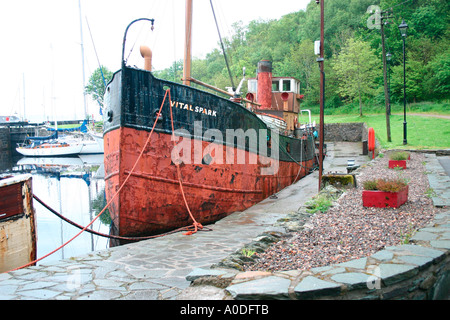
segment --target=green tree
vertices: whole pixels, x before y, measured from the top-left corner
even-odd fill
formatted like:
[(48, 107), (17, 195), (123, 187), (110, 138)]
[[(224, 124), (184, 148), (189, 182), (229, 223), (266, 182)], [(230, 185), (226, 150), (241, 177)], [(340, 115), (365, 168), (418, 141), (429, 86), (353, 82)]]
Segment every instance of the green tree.
[(410, 59), (407, 55), (405, 70), (406, 69), (405, 76), (406, 74), (406, 79), (404, 79), (403, 64), (396, 66), (392, 68), (391, 85), (391, 89), (395, 100), (396, 97), (398, 101), (403, 101), (403, 90), (404, 80), (406, 83), (406, 97), (408, 101), (412, 101), (416, 102), (422, 98), (425, 93), (423, 89), (426, 74), (422, 62)]
[(103, 108), (103, 99), (105, 92), (106, 88), (106, 84), (112, 79), (113, 73), (103, 66), (100, 67), (94, 71), (90, 77), (88, 83), (85, 88), (87, 94), (89, 94), (93, 100), (97, 102)]
[[(381, 89), (383, 85), (381, 56), (382, 52), (380, 30), (368, 28), (368, 19), (374, 14), (366, 11), (370, 5), (375, 5), (390, 12), (384, 28), (386, 49), (393, 56), (390, 65), (392, 102), (403, 98), (403, 74), (402, 47), (403, 43), (398, 27), (404, 18), (409, 26), (406, 46), (407, 62), (407, 98), (415, 101), (449, 99), (449, 66), (448, 41), (450, 34), (449, 18), (450, 0), (417, 0), (406, 2), (402, 0), (327, 0), (325, 6), (325, 45), (326, 105), (335, 108), (343, 102), (343, 98), (351, 100), (360, 98), (360, 106), (369, 99), (381, 108), (384, 96)], [(242, 76), (242, 68), (246, 66), (247, 78), (255, 77), (257, 63), (264, 58), (272, 61), (274, 76), (291, 76), (300, 79), (302, 91), (305, 95), (304, 103), (313, 106), (318, 105), (319, 95), (319, 77), (318, 66), (313, 53), (313, 43), (320, 38), (320, 6), (311, 0), (305, 9), (288, 14), (277, 20), (254, 20), (245, 25), (241, 21), (232, 25), (232, 36), (223, 39), (232, 75), (236, 86)], [(231, 85), (219, 41), (216, 47), (201, 61), (193, 60), (192, 69), (193, 77), (222, 89)], [(154, 73), (159, 77), (178, 82), (181, 77), (182, 60), (168, 69)], [(348, 51), (349, 39), (358, 44), (357, 39), (364, 39), (364, 48), (349, 55)], [(359, 87), (354, 89), (351, 84)]]
[(362, 98), (375, 96), (376, 90), (376, 78), (381, 76), (379, 58), (375, 55), (374, 50), (370, 48), (369, 44), (359, 40), (355, 40), (351, 38), (342, 49), (333, 66), (337, 78), (339, 82), (337, 90), (342, 97), (348, 97), (352, 102), (355, 98), (359, 98), (360, 116), (362, 116)]
[(157, 71), (153, 71), (153, 72), (157, 77), (175, 82), (180, 83), (182, 82), (183, 72), (183, 59), (179, 59), (181, 60), (175, 61), (173, 62), (171, 66), (163, 70)]
[(429, 80), (429, 88), (434, 88), (433, 92), (437, 96), (434, 98), (448, 98), (450, 90), (450, 47), (447, 47), (446, 51), (443, 52), (435, 57), (435, 59), (428, 64), (428, 69), (430, 74), (432, 75)]

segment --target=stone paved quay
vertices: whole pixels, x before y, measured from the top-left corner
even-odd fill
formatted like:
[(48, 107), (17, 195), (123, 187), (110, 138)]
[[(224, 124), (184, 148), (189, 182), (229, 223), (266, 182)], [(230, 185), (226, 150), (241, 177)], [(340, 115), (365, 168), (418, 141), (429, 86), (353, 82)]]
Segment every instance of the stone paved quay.
[[(211, 267), (247, 244), (266, 235), (286, 232), (273, 225), (276, 221), (294, 211), (318, 192), (318, 172), (316, 171), (293, 185), (279, 192), (276, 197), (269, 198), (243, 212), (237, 212), (208, 227), (213, 231), (202, 231), (190, 236), (179, 233), (95, 252), (85, 255), (54, 262), (50, 262), (0, 275), (0, 300), (157, 300), (198, 299), (211, 300), (260, 298), (270, 298), (283, 299), (308, 297), (308, 293), (312, 288), (321, 290), (332, 296), (340, 293), (342, 289), (340, 282), (357, 287), (367, 282), (367, 275), (363, 278), (359, 269), (366, 268), (366, 264), (372, 257), (349, 262), (345, 265), (325, 267), (314, 272), (326, 273), (334, 279), (328, 281), (317, 278), (313, 272), (299, 283), (296, 271), (274, 274), (251, 275), (231, 270)], [(426, 248), (422, 250), (415, 248), (389, 248), (379, 253), (378, 261), (404, 258), (409, 263), (379, 267), (380, 279), (394, 282), (396, 274), (414, 273), (418, 270), (413, 263), (434, 263), (448, 257), (450, 234), (449, 212), (438, 217), (438, 230), (430, 228), (416, 234), (418, 241), (433, 241), (444, 249)], [(328, 143), (329, 154), (324, 162), (324, 172), (346, 172), (347, 160), (354, 159), (359, 166), (370, 160), (368, 156), (361, 156), (362, 143), (336, 143)], [(441, 205), (450, 199), (448, 192), (449, 180), (435, 155), (429, 155), (430, 184), (435, 184), (436, 200)], [(222, 281), (228, 279), (235, 280), (227, 287), (209, 284), (191, 287), (191, 281), (202, 279)], [(447, 279), (440, 286), (450, 286)], [(342, 274), (342, 270), (350, 271)]]

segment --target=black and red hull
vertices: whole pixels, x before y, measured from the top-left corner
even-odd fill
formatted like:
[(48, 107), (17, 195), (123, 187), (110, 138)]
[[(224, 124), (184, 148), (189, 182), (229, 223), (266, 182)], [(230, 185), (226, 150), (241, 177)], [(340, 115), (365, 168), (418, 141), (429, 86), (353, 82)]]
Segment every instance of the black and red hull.
[[(138, 236), (156, 234), (192, 224), (179, 186), (180, 175), (188, 207), (198, 223), (205, 224), (212, 223), (233, 212), (244, 210), (288, 186), (310, 172), (316, 163), (314, 138), (309, 136), (298, 139), (282, 135), (275, 136), (255, 114), (237, 103), (191, 87), (155, 78), (150, 72), (124, 66), (114, 76), (107, 88), (105, 99), (104, 144), (106, 195), (108, 201), (115, 196), (109, 208), (114, 225), (120, 236)], [(242, 139), (227, 139), (229, 132), (239, 132), (250, 133), (254, 131), (258, 134)], [(172, 139), (172, 125), (178, 134), (174, 142), (184, 146), (181, 152), (174, 152), (174, 143)], [(174, 153), (182, 157), (179, 177), (174, 160)], [(157, 116), (167, 89), (170, 89), (170, 100), (166, 98), (160, 116)], [(156, 120), (156, 126), (148, 144), (148, 137)], [(132, 170), (144, 147), (141, 158)], [(123, 183), (123, 188), (115, 195)], [(258, 141), (251, 142), (252, 137)]]

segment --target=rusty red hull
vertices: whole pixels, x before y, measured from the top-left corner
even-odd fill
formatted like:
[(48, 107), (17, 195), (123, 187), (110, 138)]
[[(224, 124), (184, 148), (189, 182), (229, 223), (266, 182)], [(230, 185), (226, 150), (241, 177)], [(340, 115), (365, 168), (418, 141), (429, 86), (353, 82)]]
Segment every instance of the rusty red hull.
[[(149, 144), (124, 187), (110, 206), (111, 217), (122, 236), (133, 236), (155, 234), (193, 224), (182, 196), (176, 167), (170, 157), (173, 146), (171, 135), (154, 132)], [(281, 162), (277, 175), (261, 176), (261, 161), (255, 164), (180, 164), (183, 188), (189, 208), (197, 222), (204, 224), (212, 223), (233, 212), (244, 210), (291, 184), (308, 173), (306, 169), (313, 166), (314, 160), (303, 163), (304, 169), (294, 162)], [(129, 174), (147, 140), (149, 132), (127, 128), (121, 128), (107, 133), (104, 138), (105, 146), (106, 197), (110, 200)], [(229, 147), (221, 145), (225, 157)], [(211, 143), (202, 142), (203, 150)], [(192, 151), (195, 144), (192, 140)], [(247, 151), (246, 159), (250, 157)]]
[[(190, 217), (180, 189), (178, 172), (172, 153), (176, 144), (186, 138), (190, 147), (180, 153), (183, 159), (180, 168), (181, 179), (188, 206), (196, 221), (202, 224), (211, 223), (233, 212), (243, 210), (277, 192), (307, 174), (315, 165), (315, 153), (314, 140), (311, 136), (298, 139), (273, 132), (254, 113), (237, 103), (191, 87), (155, 78), (151, 72), (122, 66), (108, 85), (105, 97), (104, 124), (104, 159), (107, 202), (112, 201), (109, 210), (119, 236), (138, 236), (155, 234), (191, 225), (193, 221)], [(278, 169), (268, 174), (271, 164), (274, 159)], [(171, 140), (173, 131), (179, 133), (177, 143)], [(237, 135), (228, 140), (229, 130)], [(164, 96), (166, 92), (170, 92), (170, 99)], [(146, 143), (154, 126), (153, 132), (147, 145)], [(143, 149), (142, 157), (137, 161)]]

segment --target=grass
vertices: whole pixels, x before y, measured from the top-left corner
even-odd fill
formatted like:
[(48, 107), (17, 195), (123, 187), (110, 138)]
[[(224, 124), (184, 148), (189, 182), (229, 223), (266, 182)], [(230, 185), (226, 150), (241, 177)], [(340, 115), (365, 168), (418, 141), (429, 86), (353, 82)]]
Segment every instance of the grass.
[[(450, 148), (450, 119), (444, 119), (421, 115), (406, 115), (407, 129), (407, 145), (403, 145), (403, 115), (390, 115), (391, 142), (387, 142), (386, 117), (384, 114), (374, 114), (361, 116), (353, 114), (354, 115), (324, 115), (325, 123), (337, 123), (360, 122), (365, 122), (368, 127), (373, 127), (375, 132), (375, 136), (380, 143), (382, 148), (387, 149), (393, 149), (397, 148), (408, 149), (441, 149)], [(319, 123), (319, 115), (314, 115), (312, 119)]]
[[(408, 103), (406, 107), (407, 114), (416, 113), (420, 113), (444, 115), (450, 115), (450, 102), (444, 102), (430, 102)], [(359, 104), (355, 102), (351, 103), (348, 103), (339, 107), (325, 107), (325, 115), (344, 115), (359, 114)], [(382, 105), (370, 102), (363, 105), (363, 114), (385, 114), (385, 109), (384, 104)], [(391, 114), (403, 114), (403, 103), (393, 103), (391, 106)], [(302, 105), (302, 109), (310, 109), (313, 114), (319, 114), (319, 105), (304, 105)]]
[[(337, 108), (325, 108), (324, 117), (326, 123), (334, 123), (365, 122), (369, 128), (373, 126), (377, 140), (380, 142), (382, 148), (387, 149), (445, 149), (450, 148), (450, 119), (446, 119), (434, 117), (432, 115), (441, 115), (450, 116), (450, 104), (447, 100), (442, 102), (424, 102), (407, 104), (406, 120), (407, 124), (407, 145), (403, 145), (403, 103), (392, 104), (392, 114), (390, 117), (391, 141), (387, 142), (386, 118), (384, 109), (384, 105), (372, 104), (367, 104), (363, 106), (363, 116), (359, 117), (359, 105), (355, 103), (350, 103)], [(318, 106), (305, 106), (301, 109), (310, 109), (313, 115), (312, 120), (319, 124), (319, 110)]]
[[(77, 123), (75, 124), (58, 124), (58, 129), (70, 129), (75, 128), (80, 126), (81, 125)], [(48, 127), (55, 128), (55, 126), (53, 125), (51, 125)]]
[(333, 205), (332, 200), (327, 194), (323, 193), (314, 197), (310, 200), (305, 203), (307, 210), (305, 210), (309, 213), (315, 213), (319, 211), (323, 213), (325, 212)]
[(389, 159), (392, 160), (400, 161), (403, 160), (407, 160), (409, 158), (409, 154), (408, 152), (404, 152), (398, 151), (389, 155)]

